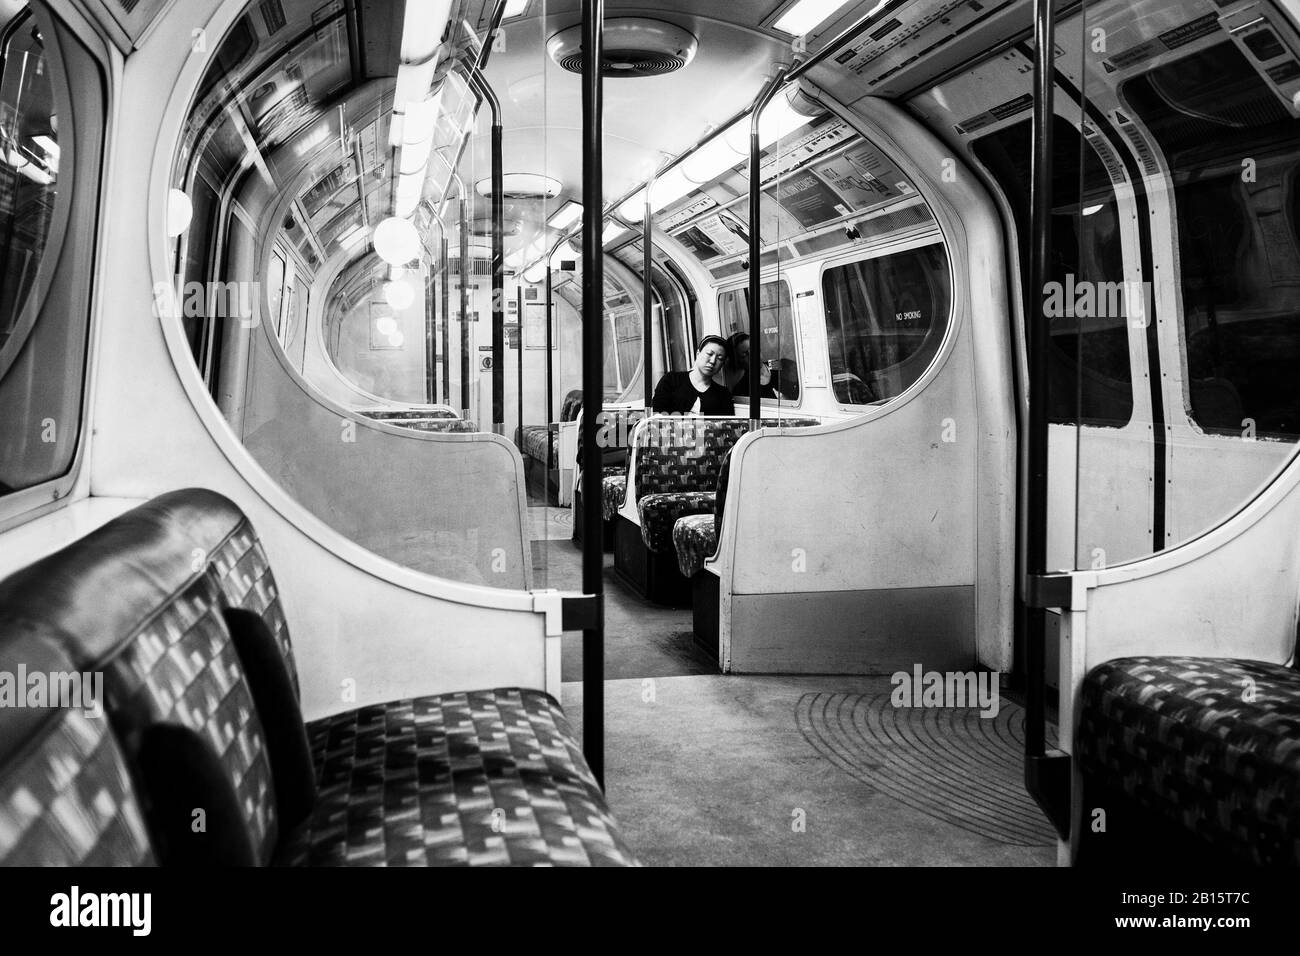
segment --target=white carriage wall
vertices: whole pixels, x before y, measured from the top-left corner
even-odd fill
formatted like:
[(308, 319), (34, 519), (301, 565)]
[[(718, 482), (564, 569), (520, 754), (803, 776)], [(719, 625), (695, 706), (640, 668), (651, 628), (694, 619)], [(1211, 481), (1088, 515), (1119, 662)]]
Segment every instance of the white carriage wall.
[[(370, 702), (477, 687), (511, 685), (559, 690), (558, 603), (546, 595), (462, 585), (415, 572), (368, 552), (322, 520), (267, 474), (227, 425), (191, 363), (179, 324), (154, 315), (153, 286), (170, 275), (162, 227), (172, 152), (191, 94), (210, 54), (192, 49), (193, 10), (176, 4), (162, 15), (143, 45), (114, 69), (109, 149), (113, 158), (103, 188), (102, 253), (98, 268), (91, 439), (88, 456), (91, 495), (142, 499), (177, 487), (204, 486), (229, 496), (246, 511), (263, 540), (274, 568), (296, 647), (308, 719)], [(280, 415), (319, 415), (335, 439), (340, 426), (338, 411), (313, 398), (298, 405), (280, 405)], [(220, 37), (243, 9), (243, 0), (227, 0), (202, 27)], [(259, 374), (269, 372), (285, 386), (286, 397), (306, 395), (298, 383), (257, 357)], [(372, 437), (372, 454), (394, 437), (378, 429), (358, 426), (358, 433)], [(467, 443), (487, 457), (505, 453), (473, 438)], [(440, 453), (459, 443), (424, 441), (417, 444)], [(175, 90), (165, 106), (157, 98), (159, 88)], [(292, 434), (292, 421), (270, 427)]]
[[(867, 97), (850, 111), (824, 97), (826, 104), (900, 162), (934, 212), (946, 240), (953, 276), (953, 315), (948, 342), (924, 377), (895, 402), (835, 425), (747, 435), (736, 445), (718, 555), (705, 566), (720, 576), (720, 648), (724, 668), (740, 671), (888, 671), (904, 664), (967, 666), (976, 661), (1000, 671), (1010, 670), (1014, 582), (1015, 422), (1011, 380), (1010, 306), (1007, 298), (1001, 237), (992, 203), (967, 170), (952, 182), (938, 180), (948, 151), (892, 104)], [(820, 302), (820, 262), (785, 269), (795, 293), (812, 291)], [(809, 485), (808, 461), (828, 462), (828, 472)]]

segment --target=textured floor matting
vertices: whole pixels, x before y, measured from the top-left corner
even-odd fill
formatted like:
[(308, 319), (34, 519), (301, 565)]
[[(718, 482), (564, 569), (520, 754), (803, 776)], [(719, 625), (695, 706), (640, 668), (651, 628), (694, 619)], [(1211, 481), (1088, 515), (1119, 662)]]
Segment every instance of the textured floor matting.
[(1024, 710), (1003, 698), (996, 716), (982, 717), (978, 708), (895, 708), (888, 695), (811, 693), (802, 695), (795, 708), (798, 728), (811, 746), (842, 770), (871, 787), (927, 815), (1014, 847), (1054, 845), (1056, 834), (1023, 785)]

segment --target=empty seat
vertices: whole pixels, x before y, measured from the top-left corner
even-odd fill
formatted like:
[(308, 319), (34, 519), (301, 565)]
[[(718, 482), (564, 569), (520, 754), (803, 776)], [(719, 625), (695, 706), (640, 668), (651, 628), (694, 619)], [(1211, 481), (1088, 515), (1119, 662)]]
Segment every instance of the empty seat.
[(643, 496), (637, 503), (642, 539), (649, 552), (668, 553), (673, 550), (674, 525), (685, 516), (702, 516), (712, 520), (715, 511), (716, 493), (712, 491), (685, 491), (670, 493), (660, 493)]
[(614, 519), (622, 506), (626, 494), (627, 480), (625, 469), (617, 466), (607, 468), (602, 480), (602, 510), (603, 518), (608, 521)]
[[(191, 489), (162, 496), (117, 518), (92, 534), (0, 583), (0, 648), (21, 660), (42, 658), (27, 646), (36, 632), (76, 670), (103, 672), (110, 734), (140, 795), (149, 853), (122, 854), (121, 861), (192, 865), (302, 863), (419, 865), (500, 863), (634, 864), (558, 704), (541, 691), (511, 688), (422, 697), (352, 710), (303, 725), (292, 648), (269, 563), (248, 521), (234, 504), (213, 492)], [(47, 862), (67, 855), (56, 842), (37, 838), (24, 858)], [(5, 770), (0, 793), (10, 793), (12, 760), (0, 749)], [(203, 832), (193, 829), (195, 809), (203, 813)], [(23, 764), (11, 779), (33, 775)], [(108, 775), (105, 792), (117, 793)]]
[(672, 542), (677, 555), (679, 569), (685, 578), (691, 578), (702, 569), (705, 561), (715, 553), (722, 523), (730, 471), (733, 447), (725, 451), (718, 477), (713, 513), (696, 513), (679, 518), (672, 530)]
[(573, 732), (558, 705), (545, 693), (514, 688), (430, 696), (349, 711), (307, 725), (319, 793), (310, 816), (283, 841), (276, 862), (286, 865), (625, 865), (632, 858), (584, 761)]
[(711, 513), (699, 513), (680, 518), (673, 527), (672, 537), (678, 560), (678, 564), (683, 577), (691, 578), (703, 568), (703, 564), (716, 551), (717, 537), (715, 526), (715, 515)]
[(1133, 657), (1109, 661), (1093, 669), (1083, 681), (1075, 755), (1085, 780), (1125, 795), (1145, 810), (1178, 825), (1232, 856), (1258, 864), (1300, 864), (1300, 672), (1288, 667), (1248, 660), (1175, 657)]

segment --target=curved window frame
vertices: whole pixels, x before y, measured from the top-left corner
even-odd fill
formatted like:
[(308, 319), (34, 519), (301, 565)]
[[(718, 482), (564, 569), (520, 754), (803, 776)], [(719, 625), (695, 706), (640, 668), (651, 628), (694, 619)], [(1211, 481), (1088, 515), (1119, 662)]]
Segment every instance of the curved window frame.
[[(59, 16), (42, 4), (30, 3), (30, 15), (42, 31), (52, 75), (58, 78), (51, 86), (55, 101), (66, 115), (79, 116), (70, 106), (75, 101), (82, 112), (72, 126), (71, 146), (61, 143), (63, 163), (71, 188), (59, 191), (62, 210), (51, 224), (39, 272), (29, 300), (21, 308), (33, 311), (33, 317), (20, 332), (25, 341), (42, 322), (61, 270), (71, 270), (79, 286), (59, 292), (84, 311), (84, 325), (79, 335), (80, 395), (77, 408), (77, 435), (68, 467), (61, 474), (0, 497), (0, 532), (61, 508), (82, 475), (91, 423), (94, 344), (99, 329), (97, 283), (99, 233), (111, 102), (110, 65), (101, 38), (83, 21)], [(83, 81), (91, 90), (77, 90), (69, 80), (69, 55), (80, 61), (77, 65), (94, 67)], [(86, 109), (94, 111), (98, 136), (87, 137), (84, 118)], [(75, 52), (65, 48), (64, 38), (79, 47)], [(83, 253), (69, 247), (79, 243), (84, 245)]]
[[(784, 286), (790, 305), (790, 323), (799, 389), (797, 398), (774, 398), (760, 397), (761, 407), (784, 408), (802, 408), (807, 392), (807, 372), (805, 368), (802, 331), (796, 317), (794, 291), (787, 271), (783, 268), (780, 272), (760, 279), (760, 296), (762, 286), (777, 284)], [(743, 299), (748, 291), (748, 284), (734, 285), (716, 286), (714, 303), (720, 330), (722, 321), (722, 297), (730, 293), (739, 293)], [(733, 404), (748, 404), (749, 396), (732, 394)], [(746, 327), (737, 331), (749, 332)], [(723, 337), (730, 337), (723, 332)]]
[(941, 230), (929, 226), (923, 235), (905, 237), (899, 241), (865, 250), (851, 250), (848, 254), (824, 260), (819, 265), (816, 286), (821, 323), (824, 331), (826, 320), (826, 305), (823, 292), (825, 276), (829, 270), (868, 260), (907, 252), (930, 245), (937, 245), (942, 248), (946, 262), (949, 287), (948, 308), (944, 321), (943, 331), (938, 341), (933, 358), (913, 381), (896, 395), (876, 403), (858, 404), (840, 402), (835, 393), (830, 368), (829, 336), (825, 338), (824, 353), (828, 378), (827, 389), (836, 408), (850, 415), (864, 415), (889, 406), (910, 395), (916, 386), (929, 380), (932, 370), (947, 357), (946, 342), (953, 334), (956, 317), (957, 297), (954, 293), (956, 279), (953, 266), (953, 257), (948, 241)]

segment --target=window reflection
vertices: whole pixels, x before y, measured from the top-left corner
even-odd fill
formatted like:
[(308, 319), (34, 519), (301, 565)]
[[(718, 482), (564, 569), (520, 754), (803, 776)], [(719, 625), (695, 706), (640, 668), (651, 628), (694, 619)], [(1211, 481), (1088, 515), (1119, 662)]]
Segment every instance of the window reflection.
[(845, 404), (868, 404), (886, 401), (902, 393), (922, 375), (937, 353), (949, 321), (951, 295), (948, 257), (941, 242), (906, 251), (859, 261), (828, 269), (823, 275), (823, 295), (833, 388), (838, 401)]

